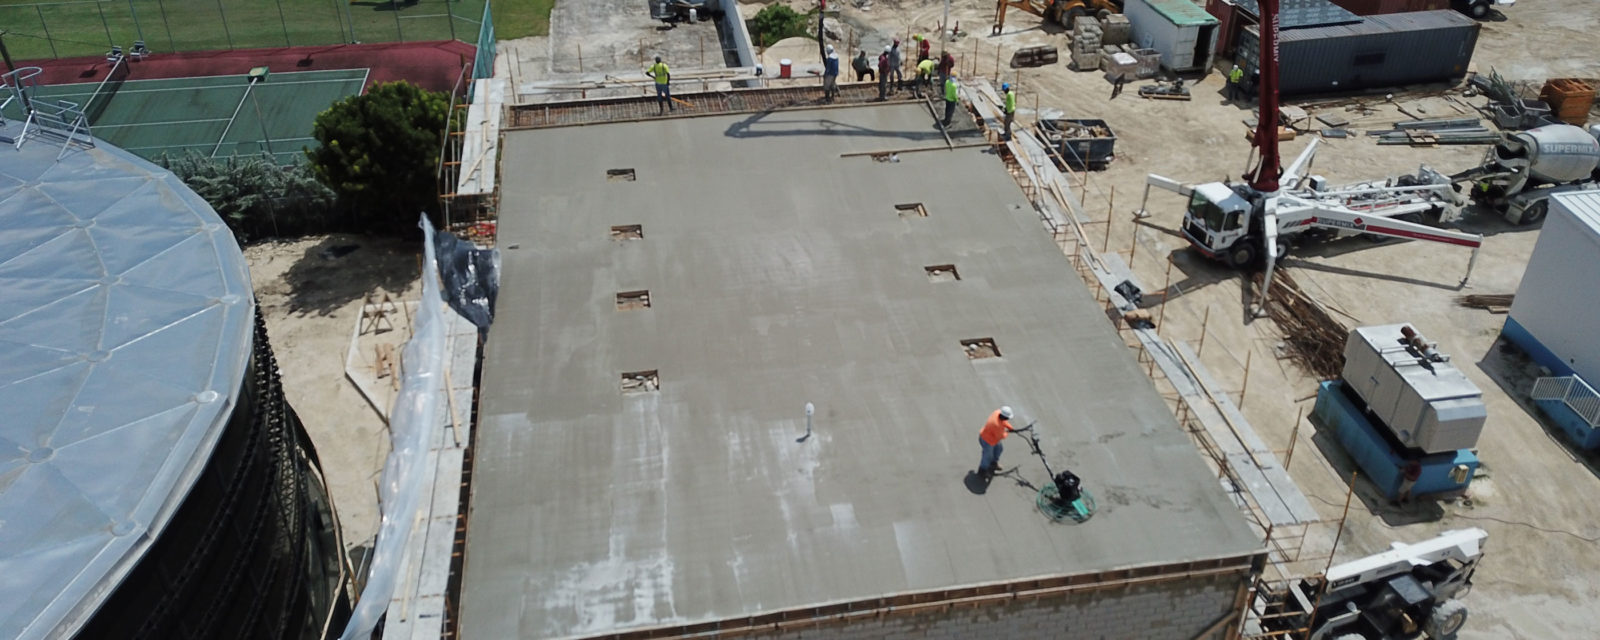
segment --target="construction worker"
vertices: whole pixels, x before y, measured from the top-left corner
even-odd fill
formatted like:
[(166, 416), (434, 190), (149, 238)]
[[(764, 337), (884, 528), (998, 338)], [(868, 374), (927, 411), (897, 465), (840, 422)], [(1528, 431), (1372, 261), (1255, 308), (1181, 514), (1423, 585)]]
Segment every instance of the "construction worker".
[(951, 125), (952, 119), (957, 105), (958, 97), (957, 84), (954, 76), (945, 77), (944, 86), (945, 112), (943, 120), (943, 125), (947, 128)]
[(913, 86), (914, 95), (920, 99), (925, 94), (932, 97), (932, 80), (935, 70), (936, 64), (931, 58), (925, 58), (918, 62), (916, 77)]
[(1230, 100), (1238, 100), (1240, 96), (1240, 84), (1244, 76), (1243, 70), (1235, 63), (1229, 72), (1227, 77)]
[(883, 51), (878, 58), (878, 83), (879, 93), (878, 100), (882, 101), (887, 99), (887, 88), (888, 78), (890, 74), (889, 69), (889, 60), (890, 46), (885, 46)]
[(676, 111), (670, 95), (670, 71), (668, 65), (662, 61), (661, 56), (655, 56), (654, 63), (646, 72), (655, 81), (656, 96), (660, 113), (664, 114), (669, 109)]
[(952, 54), (948, 51), (943, 53), (938, 66), (941, 85), (952, 75), (955, 64), (955, 60)]
[(890, 70), (891, 74), (890, 85), (890, 91), (893, 92), (903, 88), (903, 59), (900, 47), (900, 39), (894, 38), (890, 51)]
[(913, 34), (912, 39), (917, 42), (918, 56), (918, 63), (931, 58), (931, 46), (930, 42), (920, 34)]
[(1113, 85), (1113, 90), (1109, 99), (1114, 99), (1119, 96), (1126, 81), (1126, 75), (1123, 73), (1118, 73), (1110, 79)]
[(852, 64), (853, 69), (856, 75), (855, 81), (860, 82), (867, 78), (876, 78), (871, 63), (868, 59), (867, 54), (865, 50), (859, 50), (858, 56), (853, 59)]
[(833, 47), (830, 43), (826, 48), (826, 55), (824, 59), (824, 72), (823, 76), (824, 86), (824, 101), (831, 102), (838, 93), (837, 80), (840, 69), (840, 60)]
[(1011, 426), (1012, 408), (1008, 406), (1002, 406), (990, 416), (981, 430), (979, 438), (982, 454), (977, 472), (981, 476), (991, 476), (1001, 471), (1000, 458), (1003, 451), (1002, 440), (1017, 429)]
[(1003, 95), (1004, 125), (1005, 126), (1004, 139), (1010, 141), (1012, 134), (1012, 129), (1016, 108), (1016, 95), (1009, 83), (1003, 83), (1001, 88)]

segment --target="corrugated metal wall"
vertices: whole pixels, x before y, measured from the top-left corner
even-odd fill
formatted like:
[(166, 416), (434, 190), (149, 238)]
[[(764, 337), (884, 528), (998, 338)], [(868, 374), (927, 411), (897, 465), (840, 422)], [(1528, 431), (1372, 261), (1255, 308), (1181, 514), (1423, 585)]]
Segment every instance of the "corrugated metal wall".
[(1363, 16), (1451, 9), (1450, 0), (1330, 0), (1335, 4), (1357, 15)]
[[(1452, 80), (1464, 76), (1474, 51), (1480, 28), (1477, 22), (1454, 11), (1430, 11), (1385, 15), (1368, 16), (1362, 23), (1282, 31), (1280, 43), (1280, 91), (1282, 95), (1335, 93)], [(1239, 54), (1254, 69), (1260, 37), (1253, 26), (1240, 35)]]

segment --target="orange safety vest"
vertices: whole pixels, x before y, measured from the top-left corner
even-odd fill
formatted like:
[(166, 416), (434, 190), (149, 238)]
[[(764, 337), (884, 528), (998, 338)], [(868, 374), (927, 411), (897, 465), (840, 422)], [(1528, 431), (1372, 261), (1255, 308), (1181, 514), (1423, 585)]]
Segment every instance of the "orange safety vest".
[(1000, 417), (1000, 413), (997, 409), (991, 415), (986, 423), (980, 432), (980, 437), (982, 441), (992, 446), (1000, 443), (1000, 441), (1006, 438), (1011, 428), (1009, 420)]

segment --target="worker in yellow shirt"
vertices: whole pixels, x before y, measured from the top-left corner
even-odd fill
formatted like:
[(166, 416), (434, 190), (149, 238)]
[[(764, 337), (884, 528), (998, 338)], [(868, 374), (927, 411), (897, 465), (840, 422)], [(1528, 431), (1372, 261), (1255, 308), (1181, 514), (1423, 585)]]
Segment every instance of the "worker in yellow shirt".
[(930, 97), (932, 94), (932, 79), (936, 66), (936, 62), (930, 58), (923, 58), (916, 66), (917, 71), (913, 86), (914, 95), (918, 98), (922, 98), (925, 89)]
[(1003, 94), (1004, 126), (1004, 140), (1009, 141), (1012, 135), (1012, 127), (1016, 110), (1016, 96), (1014, 91), (1009, 83), (1003, 83), (1001, 88)]
[(945, 78), (944, 85), (945, 112), (943, 120), (944, 127), (948, 128), (951, 124), (958, 100), (958, 87), (956, 79), (953, 74)]
[(670, 71), (668, 65), (662, 61), (661, 56), (655, 56), (653, 65), (645, 72), (654, 79), (657, 100), (663, 114), (669, 109), (676, 111), (670, 95)]

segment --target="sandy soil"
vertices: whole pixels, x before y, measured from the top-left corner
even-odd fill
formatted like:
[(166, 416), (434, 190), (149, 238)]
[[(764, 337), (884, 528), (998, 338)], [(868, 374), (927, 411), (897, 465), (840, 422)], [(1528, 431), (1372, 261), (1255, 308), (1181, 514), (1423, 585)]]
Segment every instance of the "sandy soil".
[[(1375, 245), (1356, 238), (1300, 252), (1286, 263), (1304, 289), (1341, 314), (1350, 326), (1411, 321), (1449, 353), (1484, 393), (1491, 418), (1479, 446), (1489, 476), (1475, 481), (1470, 500), (1393, 508), (1359, 479), (1338, 562), (1386, 549), (1390, 541), (1423, 539), (1449, 529), (1477, 526), (1490, 531), (1486, 557), (1466, 602), (1473, 614), (1460, 638), (1543, 638), (1592, 636), (1592, 616), (1586, 604), (1600, 597), (1600, 509), (1590, 497), (1600, 488), (1600, 465), (1574, 452), (1521, 401), (1532, 381), (1525, 359), (1496, 342), (1505, 316), (1457, 307), (1451, 299), (1464, 293), (1514, 292), (1538, 230), (1513, 227), (1483, 212), (1467, 211), (1456, 226), (1487, 237), (1470, 285), (1457, 289), (1470, 253), (1462, 248), (1416, 242)], [(1193, 102), (1141, 101), (1132, 85), (1115, 101), (1100, 73), (1073, 73), (1064, 65), (1014, 71), (1004, 66), (1016, 48), (1049, 43), (1067, 51), (1066, 36), (1040, 27), (1038, 18), (1012, 11), (1003, 35), (989, 36), (992, 0), (955, 0), (950, 17), (971, 34), (944, 45), (957, 52), (965, 75), (996, 76), (1019, 86), (1019, 123), (1031, 121), (1035, 107), (1044, 112), (1105, 119), (1119, 135), (1116, 160), (1108, 170), (1090, 174), (1082, 194), (1090, 218), (1110, 222), (1109, 248), (1131, 258), (1147, 290), (1161, 290), (1171, 261), (1172, 300), (1165, 311), (1165, 336), (1197, 343), (1209, 308), (1203, 361), (1224, 386), (1243, 388), (1246, 356), (1253, 362), (1243, 409), (1264, 441), (1287, 450), (1299, 410), (1309, 411), (1317, 380), (1275, 355), (1280, 335), (1270, 321), (1246, 321), (1241, 277), (1191, 252), (1176, 233), (1184, 202), (1161, 190), (1150, 196), (1150, 219), (1133, 221), (1147, 172), (1196, 182), (1236, 177), (1246, 168), (1251, 149), (1244, 137), (1248, 108), (1223, 99), (1220, 74), (1212, 73), (1193, 87)], [(1589, 43), (1596, 16), (1587, 0), (1523, 2), (1483, 27), (1474, 63), (1518, 79), (1542, 80), (1546, 76), (1600, 77), (1600, 52)], [(1412, 172), (1424, 163), (1449, 174), (1478, 164), (1484, 147), (1378, 147), (1371, 138), (1360, 137), (1324, 142), (1314, 169), (1336, 184)], [(1337, 445), (1304, 421), (1290, 472), (1327, 519), (1338, 519), (1353, 467)], [(1387, 104), (1381, 96), (1366, 101), (1371, 111), (1347, 110), (1343, 104), (1322, 109), (1350, 119), (1354, 129), (1384, 128), (1409, 117), (1456, 117), (1476, 115), (1460, 103), (1413, 93)], [(851, 22), (880, 28), (883, 34), (934, 30), (942, 14), (941, 4), (878, 0), (871, 11), (844, 10)], [(1282, 146), (1286, 162), (1307, 144), (1304, 136)], [(1101, 223), (1089, 225), (1091, 235), (1106, 233)], [(1466, 98), (1463, 103), (1482, 106), (1483, 98)], [(1326, 544), (1331, 529), (1313, 537)]]
[(259, 304), (279, 364), (287, 398), (301, 418), (319, 453), (343, 530), (346, 548), (369, 546), (378, 526), (376, 481), (389, 447), (385, 424), (344, 375), (344, 361), (352, 330), (367, 293), (388, 292), (401, 299), (419, 296), (419, 243), (348, 235), (333, 235), (251, 246), (245, 250)]

